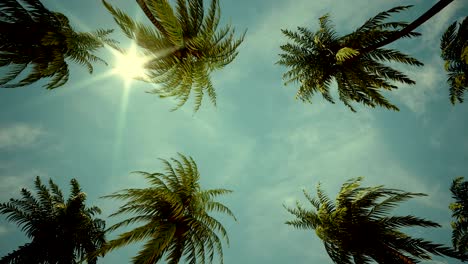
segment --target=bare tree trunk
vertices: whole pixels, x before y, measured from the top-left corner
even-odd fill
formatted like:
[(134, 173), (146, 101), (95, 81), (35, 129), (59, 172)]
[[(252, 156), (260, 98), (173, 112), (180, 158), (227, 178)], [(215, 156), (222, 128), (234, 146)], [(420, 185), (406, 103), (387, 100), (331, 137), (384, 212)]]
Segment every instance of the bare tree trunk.
[(424, 23), (429, 19), (435, 15), (452, 2), (455, 0), (441, 0), (435, 4), (435, 5), (422, 15), (406, 27), (400, 31), (396, 32), (388, 38), (380, 42), (365, 48), (360, 51), (361, 55), (367, 53), (384, 46), (393, 42), (403, 37)]

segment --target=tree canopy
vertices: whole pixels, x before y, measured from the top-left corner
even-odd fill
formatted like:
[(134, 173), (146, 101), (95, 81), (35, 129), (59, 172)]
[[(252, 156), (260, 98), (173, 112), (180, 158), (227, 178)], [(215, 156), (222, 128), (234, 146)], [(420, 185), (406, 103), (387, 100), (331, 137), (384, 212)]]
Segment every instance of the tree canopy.
[[(319, 30), (314, 32), (304, 27), (298, 27), (298, 31), (281, 30), (292, 42), (281, 46), (281, 50), (285, 53), (280, 54), (281, 59), (277, 63), (290, 69), (283, 76), (285, 84), (296, 83), (300, 85), (296, 97), (305, 102), (310, 102), (315, 93), (321, 93), (324, 99), (332, 103), (335, 102), (331, 95), (330, 90), (334, 80), (337, 85), (340, 100), (353, 111), (356, 111), (350, 103), (354, 101), (371, 107), (380, 106), (393, 110), (398, 110), (398, 107), (391, 103), (379, 91), (396, 89), (395, 81), (406, 84), (415, 84), (415, 82), (402, 72), (384, 64), (386, 62), (396, 62), (416, 66), (423, 66), (420, 61), (395, 49), (375, 48), (369, 50), (365, 48), (374, 46), (391, 37), (409, 25), (405, 22), (386, 21), (391, 15), (406, 10), (412, 6), (399, 6), (380, 13), (366, 21), (363, 25), (351, 33), (343, 36), (338, 36), (327, 14), (319, 19)], [(411, 38), (421, 35), (415, 32), (410, 32), (402, 36)]]
[(64, 264), (74, 264), (86, 259), (88, 263), (93, 264), (97, 262), (97, 256), (91, 257), (105, 242), (105, 221), (95, 217), (102, 212), (97, 206), (89, 207), (85, 206), (86, 196), (75, 178), (70, 181), (71, 188), (69, 197), (66, 201), (58, 186), (50, 178), (48, 187), (41, 182), (40, 178), (36, 177), (34, 183), (36, 194), (26, 189), (21, 190), (21, 199), (11, 198), (9, 202), (0, 204), (0, 214), (5, 214), (8, 221), (16, 223), (31, 241), (0, 259), (0, 263), (4, 264), (25, 263)]
[(468, 259), (468, 181), (463, 181), (463, 177), (457, 177), (452, 183), (450, 190), (452, 194), (452, 197), (455, 201), (449, 205), (450, 210), (451, 208), (453, 220), (451, 224), (453, 229), (452, 234), (452, 242), (453, 246), (460, 254), (464, 255), (464, 259)]
[(108, 231), (113, 231), (131, 224), (143, 223), (141, 225), (121, 234), (115, 239), (110, 241), (103, 249), (104, 253), (134, 242), (144, 241), (142, 248), (132, 260), (136, 264), (150, 264), (158, 262), (164, 258), (170, 264), (176, 264), (184, 257), (186, 263), (212, 263), (215, 253), (219, 254), (220, 262), (223, 263), (222, 238), (229, 244), (227, 232), (221, 223), (207, 213), (212, 212), (224, 213), (236, 219), (230, 209), (221, 203), (213, 199), (218, 196), (232, 192), (226, 189), (216, 189), (202, 190), (199, 184), (200, 175), (196, 163), (192, 158), (179, 154), (179, 159), (161, 160), (164, 165), (164, 172), (149, 173), (145, 172), (137, 172), (145, 177), (151, 185), (147, 188), (139, 189), (126, 189), (103, 197), (127, 201), (111, 216), (128, 215), (134, 215), (110, 227)]
[(113, 16), (115, 20), (126, 36), (134, 41), (140, 47), (150, 59), (146, 64), (147, 76), (139, 79), (147, 82), (157, 84), (156, 88), (152, 89), (150, 93), (157, 94), (162, 98), (173, 97), (179, 102), (174, 110), (185, 104), (193, 92), (195, 98), (195, 112), (200, 108), (204, 94), (208, 95), (212, 103), (216, 105), (216, 92), (209, 75), (214, 71), (223, 68), (234, 60), (238, 53), (237, 49), (243, 40), (245, 33), (239, 38), (235, 39), (235, 31), (229, 24), (218, 30), (221, 14), (219, 0), (211, 0), (209, 8), (205, 13), (204, 0), (176, 0), (174, 9), (167, 0), (136, 0), (154, 26), (148, 26), (142, 23), (134, 21), (131, 17), (103, 0), (105, 6)]
[[(43, 86), (48, 89), (53, 89), (63, 85), (69, 80), (69, 69), (67, 59), (82, 65), (88, 69), (89, 73), (93, 72), (93, 62), (107, 63), (95, 55), (96, 51), (106, 45), (116, 46), (116, 41), (107, 37), (113, 30), (99, 29), (93, 32), (76, 32), (72, 27), (67, 17), (61, 13), (51, 11), (44, 7), (39, 0), (1, 0), (0, 5), (0, 67), (6, 67), (7, 72), (0, 80), (0, 88), (15, 88), (29, 85), (45, 78), (50, 78), (49, 82)], [(17, 77), (21, 79), (16, 81)], [(23, 79), (22, 75), (26, 75)]]
[(414, 238), (399, 229), (406, 227), (441, 227), (437, 223), (411, 215), (403, 216), (389, 216), (389, 211), (396, 207), (402, 202), (415, 197), (426, 196), (421, 193), (413, 193), (395, 189), (384, 188), (384, 186), (366, 187), (361, 187), (362, 178), (350, 179), (343, 184), (334, 202), (326, 196), (319, 184), (317, 188), (317, 198), (311, 196), (304, 190), (304, 195), (314, 208), (310, 210), (297, 203), (295, 208), (284, 207), (297, 218), (286, 223), (300, 229), (313, 229), (318, 237), (322, 240), (328, 254), (335, 263), (343, 264), (350, 263), (358, 264), (375, 262), (380, 263), (403, 263), (408, 264), (431, 259), (431, 255), (459, 257), (452, 249), (420, 238)]
[(448, 73), (448, 77), (447, 82), (450, 87), (450, 100), (453, 105), (457, 102), (463, 103), (463, 94), (468, 88), (468, 19), (466, 16), (461, 23), (455, 22), (449, 26), (443, 35), (441, 41), (441, 56), (445, 63), (445, 69)]

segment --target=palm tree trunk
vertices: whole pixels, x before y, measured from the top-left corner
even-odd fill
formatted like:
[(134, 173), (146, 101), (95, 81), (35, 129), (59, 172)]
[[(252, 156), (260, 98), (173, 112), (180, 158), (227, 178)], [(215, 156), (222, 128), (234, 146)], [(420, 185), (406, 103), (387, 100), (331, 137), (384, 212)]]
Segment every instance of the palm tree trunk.
[(145, 2), (145, 0), (136, 0), (137, 3), (145, 14), (146, 16), (152, 23), (165, 37), (169, 37), (167, 33), (167, 32), (162, 25), (154, 16), (151, 11), (148, 7)]
[(422, 15), (402, 30), (396, 32), (388, 38), (380, 42), (365, 48), (360, 51), (361, 54), (364, 54), (384, 46), (393, 42), (403, 37), (424, 23), (439, 12), (448, 5), (455, 0), (441, 0), (435, 4), (435, 5)]

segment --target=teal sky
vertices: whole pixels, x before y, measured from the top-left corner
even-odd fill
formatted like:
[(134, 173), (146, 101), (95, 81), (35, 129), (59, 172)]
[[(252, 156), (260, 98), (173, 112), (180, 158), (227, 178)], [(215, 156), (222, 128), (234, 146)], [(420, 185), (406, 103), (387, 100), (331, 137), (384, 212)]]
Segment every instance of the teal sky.
[[(238, 222), (220, 217), (229, 233), (231, 245), (223, 248), (225, 264), (238, 263), (252, 264), (263, 263), (332, 263), (314, 231), (297, 230), (283, 223), (293, 217), (282, 208), (283, 204), (292, 205), (296, 199), (304, 202), (302, 188), (314, 194), (316, 185), (319, 181), (330, 197), (334, 197), (343, 182), (350, 178), (364, 176), (364, 185), (383, 185), (408, 191), (426, 193), (430, 196), (411, 200), (394, 212), (398, 214), (413, 214), (443, 224), (442, 229), (408, 229), (411, 234), (449, 245), (451, 233), (449, 204), (451, 200), (449, 189), (452, 179), (458, 176), (468, 176), (468, 103), (453, 106), (449, 103), (446, 77), (440, 57), (439, 40), (444, 30), (455, 20), (459, 20), (468, 13), (467, 1), (457, 0), (418, 29), (422, 37), (409, 40), (400, 40), (390, 45), (425, 62), (425, 67), (400, 67), (418, 83), (413, 86), (399, 85), (399, 89), (384, 94), (400, 108), (400, 112), (359, 107), (357, 113), (351, 113), (338, 99), (335, 105), (325, 102), (320, 95), (313, 98), (313, 104), (305, 104), (294, 99), (298, 86), (284, 86), (281, 77), (286, 68), (273, 64), (279, 59), (280, 45), (286, 42), (280, 30), (305, 26), (313, 30), (318, 29), (318, 18), (326, 13), (330, 14), (338, 32), (347, 34), (376, 13), (398, 5), (416, 5), (397, 18), (411, 22), (436, 2), (427, 0), (396, 1), (337, 0), (331, 1), (221, 0), (223, 22), (230, 22), (239, 34), (247, 27), (248, 31), (235, 61), (211, 76), (218, 94), (217, 108), (205, 99), (200, 110), (194, 114), (191, 100), (182, 108), (174, 112), (169, 111), (177, 102), (145, 93), (152, 85), (134, 81), (127, 90), (121, 77), (107, 74), (115, 64), (111, 51), (103, 50), (98, 54), (109, 62), (109, 66), (97, 65), (92, 76), (83, 68), (72, 66), (70, 80), (65, 86), (49, 92), (40, 86), (45, 82), (22, 88), (0, 90), (0, 201), (5, 202), (11, 197), (19, 197), (20, 187), (31, 187), (34, 176), (39, 175), (44, 181), (50, 177), (64, 189), (68, 191), (70, 178), (76, 178), (88, 196), (87, 204), (100, 206), (109, 227), (118, 220), (107, 218), (120, 203), (98, 198), (124, 188), (147, 186), (143, 178), (129, 172), (139, 170), (153, 172), (162, 169), (158, 158), (175, 157), (177, 152), (192, 156), (200, 169), (202, 188), (230, 188), (235, 192), (221, 199), (236, 215)], [(124, 48), (130, 45), (99, 0), (68, 1), (42, 0), (48, 9), (66, 14), (78, 31), (86, 31), (101, 28), (114, 28), (113, 37), (119, 40)], [(0, 222), (0, 257), (27, 241), (17, 227), (1, 217)], [(117, 249), (98, 262), (103, 264), (126, 263), (138, 251), (138, 245)], [(134, 1), (108, 0), (112, 4), (142, 21), (149, 23)], [(421, 263), (459, 263), (451, 259), (439, 259)]]

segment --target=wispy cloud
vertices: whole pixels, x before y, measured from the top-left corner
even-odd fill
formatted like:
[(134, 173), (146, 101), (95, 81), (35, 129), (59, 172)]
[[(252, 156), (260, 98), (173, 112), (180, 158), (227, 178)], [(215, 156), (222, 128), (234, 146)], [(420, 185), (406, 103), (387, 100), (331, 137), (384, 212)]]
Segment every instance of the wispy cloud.
[(20, 190), (23, 188), (31, 188), (32, 183), (35, 176), (39, 175), (45, 178), (44, 176), (45, 174), (40, 172), (36, 170), (32, 170), (16, 175), (0, 175), (0, 202), (4, 202), (13, 197), (19, 197)]
[(27, 124), (21, 123), (10, 125), (9, 126), (0, 127), (0, 150), (3, 149), (13, 148), (20, 147), (27, 147), (33, 145), (39, 141), (40, 137), (46, 133), (41, 128), (37, 127)]
[[(417, 114), (422, 114), (427, 110), (427, 106), (433, 101), (440, 99), (444, 95), (449, 93), (441, 89), (445, 87), (444, 82), (445, 73), (440, 60), (434, 58), (434, 61), (421, 68), (414, 68), (410, 69), (407, 67), (401, 67), (403, 72), (407, 74), (412, 79), (416, 81), (416, 85), (399, 85), (397, 90), (392, 92), (392, 96), (396, 97), (401, 103)], [(448, 104), (448, 97), (447, 102)]]
[(1, 236), (9, 232), (9, 231), (5, 226), (1, 225), (0, 226), (0, 236)]

